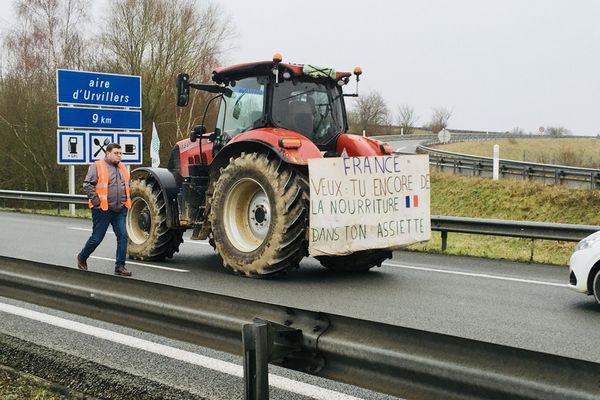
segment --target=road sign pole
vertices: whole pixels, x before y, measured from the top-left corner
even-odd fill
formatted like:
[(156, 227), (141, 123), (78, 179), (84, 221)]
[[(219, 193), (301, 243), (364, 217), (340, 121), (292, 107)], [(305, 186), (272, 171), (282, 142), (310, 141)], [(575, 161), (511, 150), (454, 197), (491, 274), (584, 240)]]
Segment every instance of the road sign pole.
[[(69, 165), (69, 194), (74, 195), (75, 193), (75, 169), (74, 165)], [(69, 211), (72, 216), (75, 216), (75, 204), (69, 204)]]

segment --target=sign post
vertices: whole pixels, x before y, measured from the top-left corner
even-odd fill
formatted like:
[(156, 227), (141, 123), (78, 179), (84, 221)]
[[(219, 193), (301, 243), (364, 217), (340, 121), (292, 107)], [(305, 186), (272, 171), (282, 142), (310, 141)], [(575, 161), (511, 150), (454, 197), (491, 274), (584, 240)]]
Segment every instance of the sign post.
[[(128, 168), (132, 164), (142, 164), (142, 143), (141, 76), (136, 76), (58, 69), (57, 77), (57, 164), (69, 165), (69, 194), (75, 194), (75, 165), (88, 164), (104, 158), (106, 154), (106, 146), (111, 143), (118, 143), (124, 148), (122, 161)], [(75, 205), (70, 203), (69, 207), (71, 215), (75, 215)]]
[(451, 134), (448, 130), (444, 129), (442, 129), (438, 134), (438, 139), (440, 143), (445, 143), (443, 144), (449, 143), (451, 138)]

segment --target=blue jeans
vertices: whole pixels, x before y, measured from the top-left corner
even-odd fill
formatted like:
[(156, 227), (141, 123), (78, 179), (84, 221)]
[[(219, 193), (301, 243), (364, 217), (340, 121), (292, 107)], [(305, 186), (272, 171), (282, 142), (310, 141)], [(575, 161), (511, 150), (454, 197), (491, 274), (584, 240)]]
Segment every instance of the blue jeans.
[(117, 239), (116, 259), (115, 268), (125, 265), (125, 261), (127, 250), (127, 233), (126, 226), (127, 208), (123, 207), (120, 212), (115, 212), (110, 210), (104, 211), (98, 208), (93, 208), (92, 212), (93, 232), (78, 256), (85, 261), (95, 250), (102, 241), (110, 224), (112, 227)]

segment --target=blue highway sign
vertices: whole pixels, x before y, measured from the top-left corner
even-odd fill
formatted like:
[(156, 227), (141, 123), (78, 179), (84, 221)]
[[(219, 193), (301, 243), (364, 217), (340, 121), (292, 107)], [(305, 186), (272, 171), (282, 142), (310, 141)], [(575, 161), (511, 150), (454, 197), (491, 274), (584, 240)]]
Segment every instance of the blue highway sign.
[(106, 155), (106, 148), (109, 144), (114, 143), (114, 133), (100, 132), (88, 132), (89, 150), (87, 160), (90, 164), (98, 160), (104, 159)]
[(87, 162), (86, 157), (86, 142), (87, 136), (85, 132), (65, 131), (58, 130), (57, 133), (57, 160), (58, 164), (84, 164)]
[(65, 70), (59, 69), (57, 72), (57, 102), (67, 104), (90, 105), (99, 105), (119, 107), (141, 108), (141, 76), (135, 76), (81, 71)]
[(120, 144), (122, 148), (123, 153), (122, 158), (122, 162), (128, 164), (142, 164), (142, 147), (143, 143), (142, 138), (142, 132), (122, 133), (117, 132), (116, 134), (117, 138), (116, 142)]
[(141, 130), (141, 110), (126, 110), (112, 109), (58, 106), (58, 127), (63, 128), (95, 129), (132, 130)]

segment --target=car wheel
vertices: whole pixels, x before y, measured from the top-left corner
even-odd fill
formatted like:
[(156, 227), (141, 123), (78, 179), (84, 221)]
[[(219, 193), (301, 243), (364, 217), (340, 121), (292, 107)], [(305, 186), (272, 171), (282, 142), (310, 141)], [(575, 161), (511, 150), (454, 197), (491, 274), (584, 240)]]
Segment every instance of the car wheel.
[(593, 293), (594, 297), (598, 304), (600, 304), (600, 270), (598, 270), (594, 278), (593, 283)]

